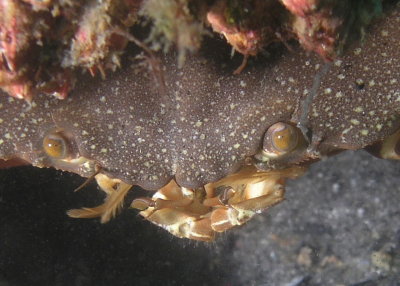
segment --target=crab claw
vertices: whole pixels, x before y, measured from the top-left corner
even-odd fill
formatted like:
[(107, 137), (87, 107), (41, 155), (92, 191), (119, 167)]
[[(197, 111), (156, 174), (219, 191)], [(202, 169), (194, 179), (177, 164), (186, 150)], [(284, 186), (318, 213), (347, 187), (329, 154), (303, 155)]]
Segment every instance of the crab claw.
[(172, 181), (154, 194), (152, 198), (138, 198), (132, 201), (131, 207), (141, 210), (140, 214), (148, 220), (157, 225), (165, 229), (174, 235), (178, 237), (186, 238), (205, 241), (212, 241), (214, 238), (214, 232), (211, 227), (211, 222), (208, 216), (211, 208), (202, 204), (205, 194), (205, 189), (192, 190), (178, 186), (174, 180)]
[(285, 191), (282, 185), (276, 184), (276, 190), (264, 195), (243, 201), (237, 204), (228, 205), (226, 208), (222, 207), (216, 208), (212, 211), (211, 216), (211, 226), (214, 231), (218, 232), (222, 232), (227, 230), (235, 226), (241, 225), (245, 223), (253, 217), (257, 213), (259, 213), (268, 208), (284, 200), (284, 193)]
[[(207, 184), (201, 188), (191, 189), (179, 186), (173, 179), (150, 198), (146, 197), (135, 198), (131, 203), (130, 207), (140, 210), (139, 214), (149, 221), (163, 228), (177, 237), (203, 241), (213, 241), (217, 233), (222, 232), (245, 223), (251, 219), (255, 214), (260, 213), (284, 200), (284, 184), (286, 178), (294, 178), (304, 173), (305, 167), (292, 167), (284, 170), (268, 171), (259, 170), (253, 166), (246, 166), (237, 173), (230, 175), (219, 181)], [(121, 209), (125, 198), (132, 186), (117, 179), (113, 179), (102, 173), (95, 173), (94, 176), (100, 187), (106, 194), (105, 202), (101, 205), (93, 208), (72, 209), (67, 212), (70, 217), (77, 218), (86, 218), (101, 217), (101, 222), (107, 222)]]
[(204, 241), (213, 241), (215, 234), (214, 230), (210, 227), (211, 223), (210, 218), (206, 216), (204, 217), (176, 208), (165, 208), (150, 213), (146, 218), (146, 219), (159, 226), (165, 229), (174, 235), (178, 237)]
[(154, 194), (152, 198), (138, 198), (132, 201), (131, 207), (141, 210), (140, 214), (149, 221), (163, 228), (178, 237), (204, 241), (213, 241), (217, 232), (222, 232), (245, 223), (255, 215), (280, 202), (284, 199), (284, 178), (294, 178), (304, 173), (304, 168), (297, 167), (276, 171), (259, 171), (253, 167), (245, 167), (239, 172), (229, 176), (217, 182), (210, 183), (199, 189), (190, 189), (181, 187), (173, 180)]

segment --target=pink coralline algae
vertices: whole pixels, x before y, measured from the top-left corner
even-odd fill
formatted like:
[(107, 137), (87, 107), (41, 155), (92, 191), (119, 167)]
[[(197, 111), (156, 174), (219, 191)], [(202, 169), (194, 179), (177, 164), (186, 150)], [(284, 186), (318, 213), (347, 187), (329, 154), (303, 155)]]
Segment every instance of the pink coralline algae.
[(130, 29), (135, 25), (139, 27), (150, 27), (148, 36), (140, 45), (149, 55), (149, 50), (167, 49), (175, 45), (178, 50), (178, 62), (183, 65), (187, 51), (193, 53), (200, 49), (203, 36), (214, 32), (224, 36), (233, 49), (244, 55), (243, 63), (234, 72), (239, 73), (246, 67), (247, 59), (264, 52), (269, 45), (275, 42), (283, 42), (289, 50), (293, 39), (297, 40), (304, 49), (315, 52), (327, 61), (331, 61), (341, 54), (349, 39), (362, 38), (368, 25), (381, 14), (383, 0), (352, 0), (346, 1), (324, 0), (217, 0), (211, 1), (189, 0), (146, 0), (113, 0), (95, 1), (49, 0), (45, 1), (27, 0), (0, 0), (0, 12), (2, 16), (0, 20), (0, 87), (12, 96), (29, 100), (36, 94), (42, 93), (53, 95), (63, 100), (73, 88), (78, 72), (87, 71), (94, 76), (100, 74), (104, 79), (108, 70), (115, 71), (120, 65), (120, 59), (129, 41), (137, 35)]
[(105, 69), (115, 69), (119, 64), (119, 56), (128, 41), (117, 34), (117, 32), (125, 31), (134, 24), (140, 1), (127, 0), (109, 1), (85, 1), (83, 5), (78, 1), (72, 1), (56, 0), (52, 1), (16, 0), (0, 0), (0, 55), (0, 85), (2, 89), (12, 96), (29, 100), (36, 94), (41, 93), (50, 94), (60, 98), (65, 98), (74, 86), (76, 71), (80, 68), (88, 69), (94, 75), (99, 69), (103, 74)]

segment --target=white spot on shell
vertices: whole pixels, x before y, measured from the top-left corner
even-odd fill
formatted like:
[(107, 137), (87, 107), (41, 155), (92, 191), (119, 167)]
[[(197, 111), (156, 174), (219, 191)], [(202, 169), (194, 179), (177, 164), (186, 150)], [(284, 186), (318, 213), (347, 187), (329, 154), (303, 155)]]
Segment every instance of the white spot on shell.
[(356, 79), (356, 84), (361, 86), (362, 85), (364, 84), (364, 80), (360, 78)]
[(359, 106), (355, 108), (354, 107), (354, 111), (358, 113), (360, 113), (364, 111), (363, 107)]

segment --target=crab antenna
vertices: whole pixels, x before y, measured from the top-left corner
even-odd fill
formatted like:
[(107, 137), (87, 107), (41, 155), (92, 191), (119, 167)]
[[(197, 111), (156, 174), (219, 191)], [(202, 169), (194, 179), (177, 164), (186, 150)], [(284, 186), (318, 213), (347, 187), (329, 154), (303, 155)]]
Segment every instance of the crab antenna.
[(76, 189), (75, 188), (73, 192), (77, 192), (79, 191), (88, 185), (95, 177), (97, 175), (101, 172), (102, 168), (101, 166), (96, 165), (96, 169), (97, 169), (91, 176), (86, 179), (84, 183), (83, 183), (78, 187)]
[(333, 64), (331, 62), (327, 62), (320, 71), (316, 74), (314, 78), (312, 87), (310, 92), (302, 102), (301, 105), (301, 115), (299, 120), (297, 124), (297, 126), (302, 132), (304, 136), (308, 142), (310, 140), (310, 136), (308, 127), (308, 116), (310, 108), (312, 104), (313, 99), (318, 95), (318, 90), (321, 84), (321, 82), (323, 78), (327, 73)]

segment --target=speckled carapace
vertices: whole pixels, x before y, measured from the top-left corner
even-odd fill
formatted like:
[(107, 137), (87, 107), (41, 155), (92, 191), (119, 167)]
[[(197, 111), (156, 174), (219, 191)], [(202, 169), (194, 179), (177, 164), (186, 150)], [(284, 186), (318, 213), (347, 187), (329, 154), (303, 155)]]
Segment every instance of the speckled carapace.
[[(374, 26), (361, 43), (350, 48), (344, 56), (329, 64), (299, 49), (288, 52), (276, 47), (271, 48), (271, 56), (250, 65), (239, 75), (231, 74), (238, 62), (229, 58), (229, 53), (214, 48), (225, 43), (217, 39), (209, 40), (199, 55), (188, 57), (183, 68), (178, 68), (175, 54), (160, 55), (163, 76), (155, 78), (153, 73), (144, 68), (131, 67), (128, 62), (123, 69), (107, 76), (107, 80), (82, 76), (71, 96), (63, 101), (39, 95), (30, 103), (13, 99), (2, 94), (0, 98), (0, 157), (5, 159), (20, 157), (37, 166), (54, 167), (69, 170), (87, 177), (97, 171), (132, 185), (139, 185), (150, 190), (157, 190), (174, 178), (180, 187), (198, 188), (221, 179), (237, 171), (244, 164), (254, 163), (263, 170), (285, 167), (320, 158), (345, 149), (360, 149), (379, 141), (393, 133), (399, 128), (400, 96), (400, 8), (398, 4), (387, 16)], [(270, 126), (279, 121), (301, 128), (306, 145), (287, 156), (258, 161), (253, 157), (261, 151), (264, 134)], [(48, 156), (43, 149), (43, 138), (52, 131), (63, 132), (68, 139), (77, 159), (85, 158), (85, 162), (77, 167)]]

